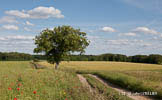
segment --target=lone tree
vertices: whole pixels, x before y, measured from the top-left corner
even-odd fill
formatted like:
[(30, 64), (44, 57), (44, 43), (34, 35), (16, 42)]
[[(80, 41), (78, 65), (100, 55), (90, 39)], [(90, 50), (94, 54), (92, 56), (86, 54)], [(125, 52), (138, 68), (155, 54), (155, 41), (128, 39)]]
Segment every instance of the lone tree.
[(85, 52), (85, 48), (89, 45), (89, 42), (86, 36), (86, 33), (84, 32), (80, 32), (80, 29), (74, 29), (73, 27), (69, 26), (60, 26), (56, 27), (52, 30), (47, 29), (42, 31), (39, 35), (34, 38), (36, 47), (34, 50), (35, 53), (44, 53), (46, 55), (47, 59), (48, 62), (52, 64), (56, 63), (55, 68), (56, 69), (58, 69), (59, 65), (59, 64), (64, 58), (69, 56), (71, 54), (75, 52), (77, 52), (81, 54)]

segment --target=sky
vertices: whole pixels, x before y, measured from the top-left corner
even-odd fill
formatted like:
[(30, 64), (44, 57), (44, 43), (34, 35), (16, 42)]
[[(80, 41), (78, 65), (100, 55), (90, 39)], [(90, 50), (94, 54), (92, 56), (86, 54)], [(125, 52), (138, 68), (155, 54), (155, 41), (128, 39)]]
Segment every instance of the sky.
[(52, 29), (55, 27), (63, 25), (69, 25), (75, 28), (79, 28), (82, 31), (87, 33), (87, 37), (91, 43), (87, 48), (85, 54), (91, 54), (96, 55), (106, 53), (110, 53), (130, 55), (136, 55), (140, 54), (144, 55), (153, 54), (162, 54), (162, 1), (160, 0), (4, 0), (0, 2), (0, 52), (20, 52), (33, 54), (33, 50), (35, 47), (33, 38), (37, 35), (39, 35), (41, 31), (47, 28)]

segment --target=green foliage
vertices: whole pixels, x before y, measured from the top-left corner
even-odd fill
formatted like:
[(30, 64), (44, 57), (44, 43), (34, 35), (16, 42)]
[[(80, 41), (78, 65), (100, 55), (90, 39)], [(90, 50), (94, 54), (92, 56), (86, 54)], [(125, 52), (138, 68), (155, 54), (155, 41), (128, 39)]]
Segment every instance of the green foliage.
[(43, 52), (47, 57), (47, 61), (53, 64), (56, 63), (60, 63), (64, 58), (69, 56), (72, 53), (77, 52), (81, 53), (81, 54), (85, 52), (85, 48), (89, 45), (89, 42), (86, 37), (86, 33), (84, 32), (80, 32), (80, 29), (75, 29), (69, 26), (59, 26), (57, 27), (56, 27), (52, 30), (47, 29), (42, 31), (39, 35), (35, 37), (35, 45), (37, 46), (34, 50), (35, 53), (41, 53)]
[(74, 55), (70, 56), (70, 61), (111, 61), (124, 62), (128, 62), (143, 63), (158, 64), (162, 64), (162, 55), (158, 55), (152, 54), (148, 56), (149, 55), (142, 55), (128, 56), (120, 54), (104, 54), (100, 55)]
[(32, 55), (34, 59), (41, 60), (45, 60), (46, 58), (46, 56), (44, 55)]
[(32, 55), (23, 53), (13, 52), (5, 53), (7, 52), (1, 53), (0, 51), (0, 61), (23, 61), (32, 60), (33, 58), (33, 56)]
[(35, 58), (34, 60), (33, 58), (33, 62), (39, 62), (39, 60)]

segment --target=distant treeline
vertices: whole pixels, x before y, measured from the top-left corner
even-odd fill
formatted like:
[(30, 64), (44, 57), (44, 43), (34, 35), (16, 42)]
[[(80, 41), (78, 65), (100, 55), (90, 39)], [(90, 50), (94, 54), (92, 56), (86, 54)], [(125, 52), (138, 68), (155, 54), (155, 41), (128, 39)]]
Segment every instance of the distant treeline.
[(8, 53), (9, 52), (5, 53), (0, 52), (0, 61), (24, 61), (33, 59), (32, 55), (23, 53), (12, 52)]
[(100, 55), (74, 55), (70, 56), (70, 61), (111, 61), (124, 62), (128, 62), (143, 63), (158, 64), (162, 64), (162, 55), (155, 54), (147, 55), (141, 55), (129, 56), (118, 54), (104, 54)]
[(41, 60), (45, 60), (46, 59), (45, 56), (41, 55), (33, 55), (24, 53), (12, 52), (3, 52), (5, 53), (0, 52), (0, 61), (27, 61), (36, 59)]
[[(158, 64), (162, 64), (162, 55), (155, 54), (147, 55), (141, 55), (129, 56), (118, 54), (104, 54), (100, 55), (71, 55), (69, 58), (70, 61), (111, 61), (124, 62), (128, 62), (143, 63)], [(20, 61), (37, 60), (45, 60), (46, 58), (45, 56), (41, 55), (34, 55), (22, 53), (13, 52), (7, 53), (1, 53), (0, 51), (0, 61)], [(64, 61), (68, 60), (65, 57)]]

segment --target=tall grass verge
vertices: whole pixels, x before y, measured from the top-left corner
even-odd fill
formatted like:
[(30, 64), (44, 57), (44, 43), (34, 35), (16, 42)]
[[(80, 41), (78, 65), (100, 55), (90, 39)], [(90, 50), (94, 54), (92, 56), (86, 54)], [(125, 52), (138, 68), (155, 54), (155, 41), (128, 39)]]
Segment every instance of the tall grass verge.
[(157, 95), (152, 95), (150, 96), (151, 95), (147, 95), (154, 98), (161, 99), (162, 97), (162, 90), (159, 90), (150, 86), (146, 85), (142, 80), (138, 80), (137, 78), (123, 74), (124, 73), (112, 72), (101, 72), (85, 71), (86, 72), (82, 71), (77, 71), (77, 73), (84, 74), (91, 74), (96, 75), (101, 78), (104, 79), (104, 80), (116, 85), (121, 87), (125, 89), (127, 89), (133, 92), (143, 93), (144, 92), (157, 92)]

